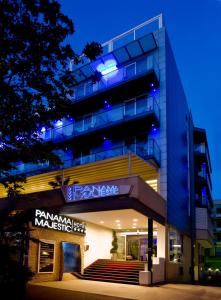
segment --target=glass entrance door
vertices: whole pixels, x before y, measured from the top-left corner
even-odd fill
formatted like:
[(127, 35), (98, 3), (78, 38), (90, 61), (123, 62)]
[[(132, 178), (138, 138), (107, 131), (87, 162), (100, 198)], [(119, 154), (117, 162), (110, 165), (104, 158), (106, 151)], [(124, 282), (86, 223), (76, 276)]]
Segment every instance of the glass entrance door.
[(127, 236), (127, 242), (126, 240), (127, 245), (126, 249), (127, 249), (126, 259), (129, 260), (137, 260), (146, 261), (147, 259), (147, 255), (146, 257), (147, 251), (147, 237), (143, 236)]

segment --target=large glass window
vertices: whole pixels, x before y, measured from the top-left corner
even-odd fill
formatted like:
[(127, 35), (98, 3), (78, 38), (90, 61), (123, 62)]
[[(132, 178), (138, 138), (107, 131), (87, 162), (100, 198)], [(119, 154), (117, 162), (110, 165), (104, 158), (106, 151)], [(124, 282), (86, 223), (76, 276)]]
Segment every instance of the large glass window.
[(142, 96), (138, 98), (137, 97), (136, 106), (136, 114), (139, 114), (147, 111), (147, 96), (145, 95), (146, 96)]
[(137, 74), (144, 73), (147, 69), (147, 59), (146, 57), (142, 59), (137, 61), (136, 64), (136, 68)]
[(183, 261), (183, 236), (175, 229), (171, 227), (169, 229), (169, 259), (170, 261), (175, 263), (179, 263)]
[(135, 113), (135, 99), (131, 99), (133, 100), (126, 101), (125, 104), (125, 110), (124, 112), (126, 117), (129, 116), (133, 116)]
[(85, 87), (83, 83), (82, 85), (77, 86), (75, 90), (75, 94), (76, 92), (75, 97), (77, 99), (84, 96), (85, 91)]
[(134, 76), (135, 76), (136, 72), (136, 64), (134, 63), (132, 64), (131, 64), (127, 66), (125, 66), (125, 78), (128, 79)]

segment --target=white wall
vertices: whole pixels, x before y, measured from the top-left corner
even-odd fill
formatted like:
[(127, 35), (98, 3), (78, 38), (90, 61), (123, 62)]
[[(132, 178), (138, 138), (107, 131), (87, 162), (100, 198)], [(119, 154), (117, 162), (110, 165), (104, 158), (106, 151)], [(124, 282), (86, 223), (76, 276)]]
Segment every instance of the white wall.
[(157, 257), (165, 258), (166, 256), (166, 235), (165, 226), (161, 225), (162, 224), (157, 223)]
[(85, 268), (96, 260), (99, 259), (110, 259), (111, 257), (110, 250), (112, 247), (112, 230), (91, 223), (87, 223), (86, 228), (85, 245), (89, 245), (89, 250), (85, 251), (84, 254), (84, 268)]

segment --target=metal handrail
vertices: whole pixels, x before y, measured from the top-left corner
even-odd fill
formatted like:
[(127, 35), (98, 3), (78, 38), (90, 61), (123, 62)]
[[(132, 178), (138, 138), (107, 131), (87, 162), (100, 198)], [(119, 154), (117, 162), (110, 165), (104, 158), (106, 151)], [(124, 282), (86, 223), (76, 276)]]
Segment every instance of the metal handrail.
[[(113, 157), (124, 155), (131, 153), (133, 153), (137, 155), (145, 160), (149, 159), (151, 157), (155, 158), (159, 163), (160, 159), (160, 152), (158, 152), (159, 148), (155, 140), (151, 139), (146, 141), (146, 146), (142, 143), (136, 143), (126, 146), (115, 147), (105, 150), (93, 153), (89, 155), (81, 156), (76, 158), (72, 158), (64, 160), (60, 157), (63, 161), (63, 165), (60, 168), (66, 168), (98, 161), (106, 159)], [(17, 164), (16, 167), (24, 165), (24, 170), (18, 171), (20, 170), (13, 170), (10, 175), (16, 175), (40, 171), (45, 169), (48, 170), (54, 170), (59, 169), (59, 167), (54, 167), (50, 166), (48, 162), (39, 165), (37, 164), (31, 164), (31, 167), (25, 168), (26, 165), (22, 163)], [(4, 178), (4, 176), (0, 175), (0, 178)]]

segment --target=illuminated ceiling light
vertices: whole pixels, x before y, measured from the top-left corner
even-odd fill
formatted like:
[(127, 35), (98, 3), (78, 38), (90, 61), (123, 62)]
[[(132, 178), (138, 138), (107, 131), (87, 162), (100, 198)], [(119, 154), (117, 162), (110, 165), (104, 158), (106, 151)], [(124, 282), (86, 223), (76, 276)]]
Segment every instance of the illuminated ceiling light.
[(109, 59), (111, 60), (107, 60), (104, 64), (99, 64), (97, 67), (97, 71), (99, 71), (102, 75), (106, 75), (114, 71), (118, 70), (117, 66), (115, 65), (117, 64), (115, 60), (113, 59)]
[(134, 219), (131, 221), (136, 222), (138, 221), (138, 219)]
[(116, 223), (120, 223), (120, 220), (115, 220)]
[(42, 127), (41, 130), (42, 133), (46, 131), (46, 128), (44, 127)]
[(104, 224), (104, 220), (103, 222), (101, 219), (100, 224)]
[(132, 226), (133, 230), (134, 229), (138, 228), (136, 226)]
[(131, 225), (136, 226), (137, 226), (137, 223), (134, 223)]

